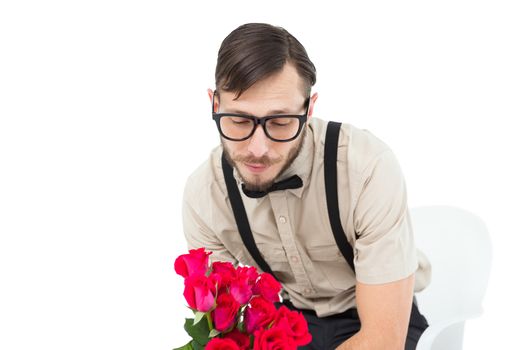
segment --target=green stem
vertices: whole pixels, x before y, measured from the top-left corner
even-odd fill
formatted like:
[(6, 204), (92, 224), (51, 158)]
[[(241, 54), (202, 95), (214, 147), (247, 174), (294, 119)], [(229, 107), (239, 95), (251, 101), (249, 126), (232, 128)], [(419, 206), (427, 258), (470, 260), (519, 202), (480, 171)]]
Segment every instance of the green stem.
[(211, 316), (211, 312), (207, 312), (209, 313), (206, 313), (206, 315), (208, 323), (209, 330), (210, 332), (213, 328), (213, 326)]

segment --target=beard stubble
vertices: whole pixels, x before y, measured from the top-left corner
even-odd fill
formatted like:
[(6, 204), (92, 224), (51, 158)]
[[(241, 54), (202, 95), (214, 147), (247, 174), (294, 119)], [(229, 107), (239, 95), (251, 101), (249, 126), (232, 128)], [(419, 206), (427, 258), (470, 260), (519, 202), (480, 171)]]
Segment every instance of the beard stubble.
[(298, 156), (304, 144), (307, 128), (305, 127), (301, 133), (299, 142), (288, 152), (286, 159), (282, 167), (276, 176), (271, 179), (264, 181), (256, 177), (254, 181), (249, 181), (237, 167), (237, 162), (242, 163), (252, 163), (261, 164), (265, 166), (270, 166), (281, 162), (283, 157), (271, 159), (267, 156), (260, 157), (246, 156), (239, 155), (232, 158), (229, 150), (226, 146), (222, 137), (221, 136), (221, 141), (226, 159), (230, 165), (236, 169), (244, 184), (246, 189), (252, 191), (267, 191), (272, 186), (275, 181), (291, 164)]

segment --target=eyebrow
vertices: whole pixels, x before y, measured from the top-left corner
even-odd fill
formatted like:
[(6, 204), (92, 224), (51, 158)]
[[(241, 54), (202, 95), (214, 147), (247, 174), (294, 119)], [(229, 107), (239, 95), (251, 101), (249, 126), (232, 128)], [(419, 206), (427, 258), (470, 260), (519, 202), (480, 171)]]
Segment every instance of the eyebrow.
[[(277, 110), (272, 110), (267, 113), (266, 115), (272, 115), (287, 114), (291, 114), (289, 110), (290, 109), (275, 109)], [(248, 115), (253, 115), (253, 114), (240, 110), (234, 109), (227, 112), (232, 113), (234, 113)]]

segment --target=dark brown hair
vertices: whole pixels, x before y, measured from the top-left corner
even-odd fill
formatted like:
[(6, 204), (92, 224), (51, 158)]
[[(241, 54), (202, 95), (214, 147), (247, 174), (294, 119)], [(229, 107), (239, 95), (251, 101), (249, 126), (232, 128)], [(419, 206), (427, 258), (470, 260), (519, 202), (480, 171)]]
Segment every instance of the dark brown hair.
[(236, 100), (245, 91), (257, 82), (281, 70), (287, 61), (293, 64), (304, 81), (306, 97), (309, 96), (311, 88), (316, 82), (316, 70), (314, 65), (310, 60), (304, 47), (296, 38), (283, 28), (263, 23), (249, 23), (240, 26), (230, 33), (223, 41), (219, 50), (215, 75), (216, 89), (231, 92), (236, 92)]

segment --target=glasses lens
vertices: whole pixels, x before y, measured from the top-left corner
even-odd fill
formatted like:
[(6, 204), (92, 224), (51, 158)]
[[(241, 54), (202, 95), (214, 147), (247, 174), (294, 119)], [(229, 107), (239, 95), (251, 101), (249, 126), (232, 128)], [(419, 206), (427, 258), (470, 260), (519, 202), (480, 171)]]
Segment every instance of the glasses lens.
[(234, 139), (242, 139), (248, 137), (252, 131), (254, 127), (254, 123), (252, 119), (242, 117), (234, 116), (223, 116), (220, 120), (220, 127), (223, 134), (229, 138)]
[(269, 135), (273, 138), (279, 140), (287, 140), (292, 138), (296, 135), (298, 131), (300, 126), (300, 122), (298, 118), (290, 117), (279, 117), (277, 118), (273, 118), (266, 121), (266, 130)]
[[(222, 116), (220, 119), (220, 127), (223, 134), (230, 139), (238, 140), (246, 138), (251, 134), (254, 128), (254, 121), (249, 118), (238, 116)], [(283, 141), (291, 139), (297, 134), (300, 126), (300, 122), (298, 118), (292, 117), (275, 117), (277, 118), (268, 119), (265, 125), (267, 133), (274, 139)]]

